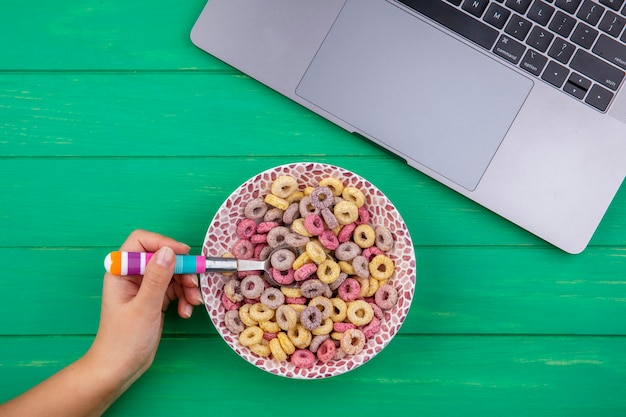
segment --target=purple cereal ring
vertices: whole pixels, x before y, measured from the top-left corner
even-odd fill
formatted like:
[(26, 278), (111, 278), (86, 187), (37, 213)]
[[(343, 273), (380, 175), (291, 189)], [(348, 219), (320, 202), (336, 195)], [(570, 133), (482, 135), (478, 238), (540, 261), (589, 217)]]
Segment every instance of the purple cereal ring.
[(311, 204), (311, 200), (310, 196), (305, 196), (300, 200), (299, 205), (300, 216), (304, 218), (305, 217), (309, 214), (312, 213), (319, 214), (319, 209), (318, 209)]
[(369, 211), (364, 207), (366, 206), (362, 206), (358, 208), (358, 215), (357, 222), (356, 220), (357, 225), (364, 224), (368, 224), (370, 220), (371, 217)]
[(294, 202), (290, 204), (288, 208), (284, 211), (282, 219), (283, 223), (287, 225), (291, 225), (295, 219), (300, 218), (299, 204)]
[(339, 223), (333, 212), (328, 208), (323, 208), (320, 212), (321, 215), (328, 228), (332, 230), (338, 227)]
[(360, 286), (357, 280), (353, 278), (347, 278), (339, 287), (337, 291), (340, 298), (346, 301), (352, 301), (358, 298), (360, 291)]
[(352, 261), (352, 266), (356, 275), (362, 278), (369, 278), (370, 274), (369, 269), (369, 260), (365, 256), (359, 255), (354, 257)]
[(268, 206), (265, 202), (263, 198), (257, 198), (252, 200), (247, 203), (244, 209), (244, 214), (246, 218), (255, 220), (262, 219), (268, 210)]
[(317, 357), (320, 362), (325, 363), (333, 359), (336, 351), (336, 347), (334, 342), (330, 339), (326, 339), (322, 343), (317, 350)]
[(300, 314), (300, 323), (308, 330), (313, 330), (320, 326), (322, 322), (322, 313), (317, 307), (313, 306), (307, 306)]
[(289, 228), (283, 226), (279, 226), (272, 229), (268, 232), (267, 239), (267, 243), (273, 248), (275, 248), (284, 244), (285, 244), (285, 238), (290, 232)]
[(329, 283), (329, 288), (333, 291), (337, 290), (339, 287), (348, 277), (347, 273), (343, 272), (341, 272), (338, 278), (330, 284)]
[(279, 226), (279, 222), (269, 221), (265, 221), (260, 223), (256, 226), (256, 232), (259, 233), (265, 234), (269, 232), (272, 229)]
[(270, 209), (265, 213), (263, 219), (264, 222), (282, 222), (284, 211), (278, 208), (275, 207)]
[(272, 267), (280, 271), (288, 271), (292, 266), (295, 259), (295, 254), (291, 250), (287, 249), (279, 249), (271, 254), (270, 260)]
[(270, 268), (271, 277), (280, 285), (288, 285), (294, 282), (294, 272), (291, 268), (285, 271), (281, 271), (275, 268)]
[(317, 214), (313, 213), (309, 213), (305, 218), (304, 222), (304, 226), (308, 232), (315, 236), (320, 235), (324, 230), (324, 223), (321, 217)]
[(294, 278), (296, 282), (304, 281), (305, 280), (311, 277), (317, 270), (317, 265), (313, 263), (306, 263), (296, 270), (295, 270), (294, 274)]
[[(311, 352), (316, 353), (321, 344), (325, 342), (323, 341), (329, 340), (330, 336), (327, 334), (323, 335), (317, 335), (313, 337), (311, 342), (308, 348)], [(331, 340), (331, 342), (334, 347), (334, 341)]]
[(231, 301), (225, 293), (222, 293), (221, 300), (222, 304), (227, 311), (240, 309), (241, 303), (242, 302), (235, 302)]
[(309, 279), (302, 283), (300, 288), (302, 296), (306, 298), (311, 299), (321, 295), (326, 295), (330, 290), (329, 286), (318, 279)]
[(240, 289), (241, 293), (245, 298), (252, 299), (256, 299), (260, 297), (263, 292), (265, 288), (265, 281), (258, 275), (249, 275), (241, 281)]
[(297, 233), (290, 233), (285, 236), (285, 244), (286, 244), (291, 247), (296, 248), (302, 248), (306, 246), (306, 245), (310, 240), (310, 238), (299, 234)]
[(371, 259), (375, 256), (384, 253), (376, 246), (372, 246), (363, 250), (362, 255), (366, 257), (367, 259), (371, 261)]
[[(252, 235), (250, 238), (250, 242), (255, 245), (268, 242), (267, 241), (267, 234), (260, 234), (259, 233)], [(255, 248), (256, 250), (256, 245)]]
[(237, 334), (241, 333), (245, 328), (245, 326), (239, 317), (239, 313), (238, 309), (234, 309), (226, 312), (224, 320), (225, 325), (232, 333)]
[(334, 199), (334, 196), (330, 188), (323, 186), (319, 186), (312, 191), (310, 195), (310, 200), (312, 205), (316, 208), (320, 210), (330, 207), (333, 203)]
[(343, 243), (349, 241), (352, 237), (352, 235), (357, 225), (356, 223), (350, 223), (343, 226), (338, 235), (338, 239), (340, 243)]
[(275, 310), (279, 307), (284, 304), (285, 300), (284, 294), (277, 288), (271, 287), (267, 287), (263, 292), (259, 299), (262, 304), (271, 309)]
[(257, 258), (263, 261), (268, 259), (273, 250), (273, 248), (267, 244), (265, 244), (265, 245), (260, 251)]
[(388, 251), (392, 249), (394, 245), (394, 240), (393, 236), (391, 232), (388, 228), (381, 226), (377, 226), (375, 229), (375, 245), (382, 251)]
[(256, 231), (257, 226), (256, 221), (252, 219), (247, 218), (242, 220), (237, 224), (236, 231), (237, 236), (241, 239), (249, 239)]
[(233, 247), (232, 252), (235, 258), (240, 259), (251, 259), (254, 254), (254, 245), (250, 241), (245, 239), (240, 239)]
[(320, 244), (325, 248), (329, 250), (336, 250), (339, 245), (339, 241), (337, 237), (332, 231), (327, 229), (322, 232), (318, 237)]
[(356, 243), (349, 241), (339, 244), (335, 251), (335, 257), (339, 260), (350, 261), (357, 256), (361, 254), (362, 250)]
[(290, 359), (291, 363), (296, 367), (306, 369), (313, 367), (315, 363), (315, 355), (310, 351), (306, 349), (298, 349), (291, 355)]
[(346, 331), (350, 329), (355, 329), (356, 327), (355, 325), (351, 323), (341, 322), (337, 322), (333, 324), (333, 330), (340, 333), (344, 333)]
[(396, 288), (388, 284), (386, 284), (379, 287), (375, 294), (375, 303), (383, 310), (387, 310), (392, 308), (397, 302), (398, 297)]

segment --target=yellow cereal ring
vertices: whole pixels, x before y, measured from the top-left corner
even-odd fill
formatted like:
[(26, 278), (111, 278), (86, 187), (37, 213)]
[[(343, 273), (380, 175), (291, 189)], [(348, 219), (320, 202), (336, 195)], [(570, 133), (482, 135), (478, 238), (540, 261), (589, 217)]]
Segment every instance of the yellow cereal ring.
[(307, 186), (303, 191), (303, 192), (305, 196), (309, 196), (315, 189), (315, 187), (311, 186)]
[(268, 357), (271, 355), (271, 351), (269, 345), (269, 344), (266, 339), (262, 339), (261, 342), (250, 346), (249, 347), (251, 351), (259, 356), (264, 357)]
[(334, 206), (333, 212), (336, 218), (340, 225), (344, 225), (355, 222), (358, 218), (358, 207), (353, 203), (349, 201), (341, 201)]
[(293, 308), (288, 305), (281, 305), (276, 311), (276, 322), (279, 327), (283, 330), (288, 330), (295, 327), (297, 324), (299, 315)]
[(364, 326), (370, 323), (370, 322), (374, 316), (374, 312), (372, 306), (364, 300), (356, 300), (348, 303), (347, 312), (347, 319), (353, 324), (358, 327), (360, 326)]
[(274, 311), (263, 304), (259, 302), (252, 305), (249, 310), (250, 317), (254, 320), (258, 322), (271, 320), (274, 316)]
[(321, 281), (326, 284), (329, 284), (333, 282), (338, 278), (341, 271), (340, 267), (336, 262), (331, 259), (326, 259), (318, 265), (317, 271), (317, 275), (320, 280)]
[(257, 326), (258, 322), (256, 320), (252, 319), (249, 312), (251, 305), (249, 304), (244, 304), (240, 307), (239, 312), (239, 316), (243, 324), (250, 327), (251, 326)]
[(285, 332), (281, 332), (277, 334), (277, 339), (279, 340), (282, 350), (288, 355), (290, 355), (294, 353), (296, 349), (286, 333)]
[(305, 196), (303, 191), (297, 191), (285, 198), (285, 200), (291, 204), (291, 203), (298, 202)]
[(322, 263), (327, 257), (326, 253), (323, 247), (318, 243), (314, 241), (311, 241), (306, 244), (306, 253), (308, 254), (312, 261), (318, 264)]
[(328, 318), (323, 320), (322, 324), (312, 331), (312, 334), (317, 336), (318, 335), (323, 335), (330, 334), (333, 330), (333, 325), (334, 323), (330, 317)]
[(364, 278), (356, 276), (352, 278), (357, 280), (359, 284), (360, 288), (360, 290), (357, 298), (364, 298), (369, 290), (369, 278)]
[(349, 201), (353, 203), (358, 207), (364, 206), (365, 201), (365, 197), (363, 193), (359, 189), (355, 187), (345, 187), (342, 193), (343, 200)]
[(265, 198), (264, 200), (267, 204), (280, 209), (281, 210), (286, 210), (289, 206), (289, 202), (286, 200), (272, 194), (268, 194)]
[(301, 288), (283, 286), (280, 289), (284, 296), (288, 298), (298, 298), (302, 296), (300, 289)]
[(297, 218), (292, 222), (291, 227), (292, 232), (293, 232), (299, 235), (307, 237), (312, 237), (313, 235), (308, 231), (304, 225), (304, 219), (302, 218)]
[(273, 333), (277, 333), (282, 330), (281, 329), (277, 322), (273, 321), (260, 321), (258, 325), (264, 332)]
[(371, 276), (379, 280), (389, 279), (392, 275), (394, 271), (395, 267), (393, 261), (387, 256), (383, 254), (379, 254), (374, 257), (370, 262), (368, 267), (370, 272)]
[(334, 331), (330, 333), (330, 337), (334, 340), (336, 340), (340, 341), (342, 338), (344, 333), (342, 332), (338, 332)]
[(298, 323), (295, 328), (287, 331), (289, 338), (295, 347), (299, 349), (304, 349), (310, 345), (312, 338), (312, 333), (308, 330), (300, 323)]
[(292, 269), (297, 270), (305, 264), (313, 262), (311, 258), (307, 252), (305, 251), (297, 257), (294, 261), (292, 265)]
[(341, 271), (344, 272), (349, 275), (355, 275), (355, 272), (353, 267), (352, 264), (346, 261), (339, 261), (338, 264), (340, 268)]
[(359, 247), (364, 248), (368, 248), (374, 245), (376, 240), (376, 235), (374, 229), (370, 225), (366, 224), (359, 224), (355, 229), (353, 233), (353, 240)]
[(282, 347), (279, 339), (275, 338), (269, 341), (269, 346), (271, 353), (275, 359), (279, 361), (279, 362), (283, 362), (287, 360), (288, 357), (286, 353)]
[(257, 326), (251, 326), (244, 329), (244, 331), (240, 333), (239, 338), (239, 342), (244, 346), (251, 346), (260, 343), (263, 338), (263, 330)]
[(368, 289), (367, 294), (366, 292), (365, 297), (373, 297), (377, 290), (378, 290), (380, 281), (379, 281), (373, 277), (369, 277)]
[(293, 177), (289, 175), (281, 175), (274, 180), (271, 185), (270, 188), (272, 194), (280, 198), (285, 199), (292, 194), (298, 190), (298, 185), (297, 180)]
[(333, 311), (333, 305), (330, 299), (326, 297), (322, 296), (319, 296), (312, 298), (308, 304), (310, 306), (314, 306), (318, 308), (321, 312), (324, 320), (330, 317)]
[(347, 316), (347, 305), (345, 301), (340, 298), (336, 297), (330, 299), (333, 306), (333, 311), (330, 316), (333, 322), (341, 322), (345, 320)]
[(328, 178), (323, 178), (319, 183), (320, 186), (324, 186), (328, 188), (332, 191), (333, 195), (337, 197), (341, 195), (344, 189), (344, 185), (342, 181), (336, 178), (332, 177), (326, 177)]

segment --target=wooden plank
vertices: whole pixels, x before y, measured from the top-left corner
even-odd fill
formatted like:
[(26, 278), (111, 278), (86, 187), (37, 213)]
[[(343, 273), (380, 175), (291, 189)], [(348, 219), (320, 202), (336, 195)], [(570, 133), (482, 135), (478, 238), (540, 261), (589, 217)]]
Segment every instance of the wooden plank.
[(34, 0), (26, 8), (21, 0), (3, 0), (0, 16), (0, 38), (5, 40), (0, 47), (2, 54), (0, 70), (165, 70), (175, 69), (229, 70), (226, 65), (196, 48), (190, 41), (191, 29), (207, 0), (187, 0), (183, 2), (172, 0), (161, 1), (157, 4), (147, 0), (128, 2), (121, 0), (104, 1), (88, 0), (77, 2), (53, 2)]
[[(255, 415), (285, 397), (291, 398), (287, 410), (299, 403), (298, 416), (318, 416), (322, 406), (312, 406), (311, 395), (324, 402), (329, 393), (342, 393), (328, 398), (329, 406), (338, 415), (377, 415), (500, 416), (512, 413), (517, 416), (620, 416), (626, 409), (626, 362), (623, 353), (626, 348), (626, 339), (622, 337), (568, 337), (434, 336), (404, 337), (398, 338), (368, 364), (339, 377), (315, 381), (297, 381), (270, 375), (243, 361), (218, 338), (182, 339), (164, 339), (153, 367), (108, 411), (107, 416), (138, 415), (167, 416), (189, 410), (201, 415)], [(86, 338), (1, 338), (0, 343), (0, 361), (4, 381), (12, 381), (0, 390), (0, 402), (18, 394), (79, 356), (90, 344)]]
[[(482, 248), (467, 247), (433, 248), (421, 247), (417, 249), (418, 265), (417, 287), (410, 313), (401, 330), (401, 334), (547, 334), (626, 335), (626, 253), (623, 249), (595, 247), (578, 256), (566, 256), (550, 248)], [(0, 249), (0, 264), (4, 266), (0, 283), (6, 294), (10, 294), (0, 306), (0, 335), (93, 335), (97, 328), (101, 299), (102, 261), (109, 248), (82, 248), (14, 249)], [(204, 309), (196, 308), (193, 318), (189, 321), (178, 318), (173, 309), (168, 314), (165, 329), (166, 334), (216, 334)], [(27, 314), (14, 314), (23, 309), (27, 309)]]

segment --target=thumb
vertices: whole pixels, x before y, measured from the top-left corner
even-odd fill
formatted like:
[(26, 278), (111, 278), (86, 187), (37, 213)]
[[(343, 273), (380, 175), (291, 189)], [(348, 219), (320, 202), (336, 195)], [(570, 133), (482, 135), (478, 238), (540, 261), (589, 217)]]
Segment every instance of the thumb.
[(137, 296), (141, 299), (141, 303), (149, 308), (157, 308), (162, 309), (163, 301), (165, 295), (169, 284), (173, 276), (175, 264), (176, 256), (174, 252), (171, 248), (164, 246), (156, 252), (147, 265)]

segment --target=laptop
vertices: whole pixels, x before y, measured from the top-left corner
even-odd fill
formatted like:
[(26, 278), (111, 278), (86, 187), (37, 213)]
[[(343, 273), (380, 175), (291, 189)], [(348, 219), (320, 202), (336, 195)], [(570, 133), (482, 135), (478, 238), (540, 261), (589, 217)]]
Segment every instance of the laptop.
[(416, 169), (570, 254), (584, 251), (626, 175), (626, 0), (314, 0), (209, 0), (190, 33), (193, 44), (343, 128), (390, 151)]

